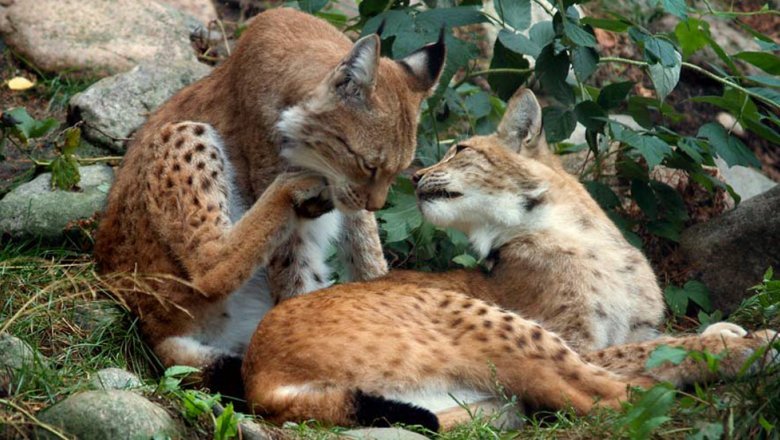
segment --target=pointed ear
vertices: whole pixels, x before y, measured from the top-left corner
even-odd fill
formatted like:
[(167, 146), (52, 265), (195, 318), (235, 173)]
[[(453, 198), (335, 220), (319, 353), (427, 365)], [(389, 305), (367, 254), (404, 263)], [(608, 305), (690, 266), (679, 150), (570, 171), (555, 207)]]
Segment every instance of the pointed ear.
[(508, 104), (504, 115), (499, 125), (497, 133), (498, 137), (506, 146), (515, 151), (519, 152), (526, 147), (530, 146), (541, 131), (542, 121), (542, 113), (541, 108), (533, 92), (528, 89), (519, 89), (511, 99)]
[(380, 40), (377, 34), (372, 34), (358, 40), (348, 54), (340, 63), (334, 73), (332, 85), (336, 93), (346, 101), (365, 102), (373, 90), (376, 82), (376, 76), (380, 55)]
[(444, 29), (442, 28), (438, 41), (427, 45), (397, 62), (405, 68), (412, 78), (412, 85), (413, 89), (418, 91), (427, 92), (435, 88), (443, 69), (446, 56), (446, 49), (444, 39)]

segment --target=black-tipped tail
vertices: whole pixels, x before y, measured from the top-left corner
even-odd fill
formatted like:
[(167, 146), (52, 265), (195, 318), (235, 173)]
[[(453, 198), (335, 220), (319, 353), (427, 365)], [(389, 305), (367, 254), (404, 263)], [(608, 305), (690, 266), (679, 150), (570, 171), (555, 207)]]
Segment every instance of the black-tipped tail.
[(233, 403), (234, 407), (237, 411), (245, 412), (246, 408), (245, 397), (245, 390), (241, 374), (242, 358), (237, 356), (222, 356), (209, 366), (203, 370), (203, 383), (211, 392), (218, 393), (225, 397), (225, 403)]
[(428, 410), (407, 403), (390, 400), (380, 396), (368, 395), (359, 390), (354, 394), (354, 417), (357, 424), (364, 426), (387, 427), (395, 424), (418, 425), (436, 433), (440, 426), (437, 416)]

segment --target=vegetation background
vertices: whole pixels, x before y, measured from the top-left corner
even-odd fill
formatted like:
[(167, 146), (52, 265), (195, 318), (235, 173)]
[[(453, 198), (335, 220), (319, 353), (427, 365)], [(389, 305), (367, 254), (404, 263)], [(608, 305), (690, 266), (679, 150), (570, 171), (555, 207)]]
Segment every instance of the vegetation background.
[[(436, 38), (443, 27), (448, 47), (447, 64), (439, 87), (422, 109), (415, 167), (434, 164), (457, 139), (494, 131), (509, 97), (520, 85), (534, 88), (543, 99), (543, 120), (548, 142), (565, 158), (573, 159), (581, 180), (632, 244), (645, 249), (661, 278), (670, 312), (669, 331), (693, 331), (724, 316), (712, 306), (706, 286), (693, 278), (679, 258), (677, 242), (684, 227), (723, 212), (725, 193), (738, 202), (739, 196), (712, 171), (716, 155), (731, 165), (751, 166), (779, 176), (776, 159), (780, 138), (780, 63), (778, 37), (780, 14), (771, 4), (673, 0), (616, 2), (558, 0), (552, 4), (535, 0), (494, 0), (492, 8), (484, 8), (480, 0), (362, 0), (350, 14), (334, 0), (302, 0), (286, 3), (328, 20), (352, 36), (373, 33), (383, 22), (382, 49), (385, 55), (398, 59)], [(180, 386), (190, 369), (176, 368), (165, 371), (140, 339), (135, 322), (112, 293), (110, 281), (97, 277), (89, 252), (94, 221), (85, 221), (65, 243), (4, 240), (0, 246), (0, 332), (20, 337), (42, 355), (9, 383), (0, 383), (0, 436), (27, 436), (44, 426), (35, 414), (69, 394), (88, 388), (87, 375), (103, 367), (125, 368), (144, 378), (144, 395), (161, 404), (182, 421), (193, 438), (231, 438), (245, 416), (228, 411), (216, 416), (211, 405), (220, 397)], [(574, 437), (777, 438), (780, 420), (780, 382), (775, 371), (764, 371), (732, 382), (680, 391), (663, 384), (640, 394), (620, 412), (603, 410), (587, 417), (576, 417), (570, 412), (527, 415), (527, 427), (519, 432), (504, 432), (491, 427), (487, 419), (476, 414), (474, 422), (440, 438)], [(38, 85), (24, 97), (4, 87), (0, 139), (0, 159), (26, 157), (33, 165), (0, 185), (0, 195), (43, 171), (52, 171), (52, 185), (69, 190), (79, 183), (78, 165), (99, 162), (117, 163), (120, 157), (90, 157), (82, 148), (79, 127), (65, 123), (68, 98), (95, 80), (42, 73), (5, 47), (2, 66), (4, 78), (23, 73), (35, 78)], [(387, 255), (394, 267), (438, 271), (453, 267), (479, 265), (462, 233), (432, 226), (421, 218), (409, 178), (401, 176), (393, 187), (386, 208), (377, 214)], [(730, 320), (752, 328), (779, 328), (780, 285), (770, 268)], [(718, 44), (707, 20), (713, 18), (730, 23), (756, 40), (761, 50), (729, 53)], [(253, 12), (254, 2), (243, 2), (241, 11), (222, 4), (231, 41), (241, 34), (244, 16)], [(718, 359), (708, 354), (668, 350), (656, 353), (652, 362), (677, 362), (691, 355), (715, 367)], [(313, 423), (287, 427), (286, 434), (318, 439), (339, 432)], [(676, 18), (674, 27), (653, 33), (653, 19), (666, 14)], [(220, 62), (221, 51), (201, 46), (203, 61)], [(720, 110), (732, 114), (734, 124), (727, 128), (713, 120)], [(684, 177), (686, 192), (663, 177), (671, 170)], [(544, 8), (549, 15), (542, 21), (531, 21), (531, 8)], [(585, 127), (581, 142), (568, 142), (578, 123)], [(628, 114), (636, 124), (610, 117), (615, 114)], [(747, 133), (741, 138), (732, 133), (738, 124)], [(38, 152), (43, 144), (53, 153), (43, 158)], [(486, 26), (498, 31), (493, 45)]]

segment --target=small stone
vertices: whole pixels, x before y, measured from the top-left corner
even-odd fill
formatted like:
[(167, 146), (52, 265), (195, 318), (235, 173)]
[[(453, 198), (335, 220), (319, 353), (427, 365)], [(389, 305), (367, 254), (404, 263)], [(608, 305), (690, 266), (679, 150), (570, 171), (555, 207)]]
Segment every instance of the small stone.
[(175, 8), (198, 19), (203, 25), (207, 26), (210, 22), (218, 19), (217, 11), (211, 0), (161, 0), (162, 2)]
[(14, 238), (33, 237), (54, 240), (62, 237), (64, 231), (70, 222), (91, 217), (105, 206), (109, 189), (113, 181), (113, 170), (108, 165), (92, 165), (79, 168), (81, 176), (80, 191), (53, 190), (51, 184), (51, 173), (43, 173), (31, 181), (20, 185), (6, 195), (0, 202), (0, 234), (7, 234)]
[(0, 396), (8, 393), (12, 393), (15, 387), (15, 383), (20, 376), (26, 374), (31, 376), (35, 376), (40, 368), (47, 369), (48, 367), (45, 358), (23, 341), (16, 337), (3, 332), (0, 336)]
[(731, 312), (746, 298), (751, 295), (748, 288), (759, 283), (768, 267), (780, 268), (780, 204), (780, 186), (776, 186), (770, 190), (741, 203), (735, 209), (707, 222), (692, 226), (681, 234), (681, 247), (689, 262), (697, 272), (695, 274), (710, 290), (713, 307), (727, 313)]
[(399, 428), (366, 428), (362, 429), (357, 429), (346, 431), (340, 434), (344, 438), (362, 440), (425, 440), (428, 438), (418, 433)]
[(116, 328), (116, 326), (126, 326), (121, 321), (126, 315), (125, 311), (120, 308), (115, 301), (95, 299), (84, 303), (75, 305), (73, 311), (72, 320), (77, 325), (85, 332), (90, 333), (104, 329)]
[[(118, 390), (88, 391), (72, 395), (38, 414), (38, 418), (45, 423), (61, 429), (67, 435), (80, 439), (111, 439), (115, 440), (147, 438), (183, 438), (181, 428), (164, 409), (134, 392)], [(58, 438), (47, 431), (36, 427), (36, 434), (39, 438), (48, 439)]]
[(0, 33), (8, 46), (45, 71), (98, 76), (125, 71), (144, 61), (150, 61), (166, 64), (183, 60), (196, 61), (196, 56), (189, 40), (189, 32), (184, 14), (169, 6), (156, 2), (141, 0), (16, 0), (4, 9), (0, 18)]
[(110, 390), (123, 390), (137, 388), (143, 385), (139, 378), (134, 374), (121, 368), (105, 368), (94, 373), (90, 381), (90, 387), (95, 389)]
[(724, 181), (729, 184), (736, 193), (740, 196), (742, 201), (744, 201), (767, 191), (778, 184), (755, 169), (738, 165), (730, 167), (724, 160), (718, 157), (714, 160)]
[(135, 130), (145, 122), (147, 116), (179, 90), (205, 76), (211, 71), (211, 67), (195, 62), (162, 65), (142, 64), (125, 73), (102, 79), (83, 92), (76, 95), (70, 100), (70, 120), (74, 121), (81, 120), (85, 122), (83, 129), (84, 137), (98, 145), (106, 147), (118, 152), (124, 152), (125, 139), (129, 138)]

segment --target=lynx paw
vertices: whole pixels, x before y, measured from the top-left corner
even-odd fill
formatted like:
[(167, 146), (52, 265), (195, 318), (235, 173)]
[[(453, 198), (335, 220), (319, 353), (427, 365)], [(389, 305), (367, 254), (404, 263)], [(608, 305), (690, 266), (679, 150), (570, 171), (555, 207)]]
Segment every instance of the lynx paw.
[(290, 172), (282, 175), (279, 179), (283, 179), (291, 197), (294, 209), (296, 213), (299, 217), (309, 219), (316, 218), (332, 210), (333, 206), (326, 180), (322, 177), (308, 172)]
[(702, 333), (702, 336), (719, 335), (725, 337), (733, 337), (740, 338), (744, 337), (749, 333), (743, 328), (735, 324), (726, 322), (720, 322), (709, 325)]

